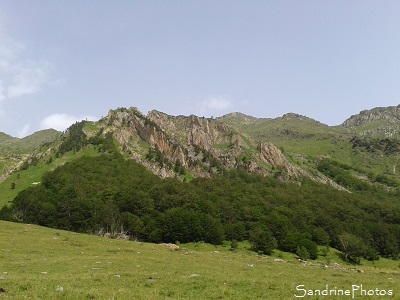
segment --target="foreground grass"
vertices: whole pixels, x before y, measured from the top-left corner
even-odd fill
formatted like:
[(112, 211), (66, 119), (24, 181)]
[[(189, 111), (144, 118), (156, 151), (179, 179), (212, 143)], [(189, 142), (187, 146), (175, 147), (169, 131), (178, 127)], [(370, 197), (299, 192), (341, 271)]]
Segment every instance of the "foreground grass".
[[(292, 255), (285, 253), (277, 257), (261, 257), (243, 248), (231, 252), (228, 246), (214, 246), (201, 243), (182, 245), (180, 251), (173, 251), (161, 245), (109, 239), (40, 227), (26, 224), (18, 224), (0, 221), (0, 285), (6, 292), (0, 294), (0, 299), (295, 299), (296, 286), (303, 283), (306, 289), (323, 289), (327, 285), (343, 289), (350, 289), (353, 284), (358, 285), (363, 284), (364, 288), (393, 290), (394, 296), (366, 297), (370, 299), (396, 299), (400, 296), (398, 263), (381, 262), (385, 267), (363, 266), (351, 271), (351, 266), (340, 266), (333, 262), (334, 252), (328, 266), (323, 263), (304, 264), (297, 261)], [(327, 297), (322, 299), (341, 299), (337, 296)], [(308, 299), (319, 299), (309, 295)]]

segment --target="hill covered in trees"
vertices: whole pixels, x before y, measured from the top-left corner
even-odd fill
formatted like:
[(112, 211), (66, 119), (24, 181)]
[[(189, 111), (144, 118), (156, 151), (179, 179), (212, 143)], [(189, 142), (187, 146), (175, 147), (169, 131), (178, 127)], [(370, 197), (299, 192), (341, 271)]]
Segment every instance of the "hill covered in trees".
[(20, 192), (10, 206), (1, 208), (1, 217), (7, 220), (32, 223), (50, 227), (88, 233), (107, 232), (112, 235), (127, 234), (133, 239), (154, 242), (180, 242), (203, 241), (219, 245), (223, 240), (239, 241), (247, 239), (251, 241), (255, 250), (268, 254), (275, 249), (292, 252), (306, 251), (304, 257), (316, 258), (320, 253), (317, 246), (331, 246), (342, 250), (348, 259), (357, 260), (361, 257), (378, 260), (378, 255), (397, 259), (400, 249), (400, 207), (397, 194), (351, 193), (345, 192), (305, 179), (300, 183), (283, 182), (274, 178), (237, 171), (230, 172), (223, 177), (194, 179), (189, 183), (173, 178), (161, 179), (134, 161), (125, 159), (117, 152), (109, 150), (96, 157), (83, 157), (67, 163), (44, 175), (42, 183)]
[[(297, 253), (302, 258), (313, 258), (324, 253), (331, 246), (342, 250), (344, 259), (357, 261), (362, 257), (373, 260), (383, 256), (397, 259), (400, 252), (400, 181), (396, 168), (400, 144), (395, 136), (383, 136), (356, 130), (359, 123), (365, 127), (386, 115), (384, 110), (350, 126), (330, 127), (303, 116), (288, 114), (278, 119), (259, 119), (239, 114), (232, 114), (216, 120), (192, 116), (170, 116), (154, 110), (145, 116), (135, 108), (118, 108), (97, 122), (82, 121), (74, 124), (53, 142), (42, 143), (22, 160), (16, 162), (17, 167), (5, 174), (0, 185), (0, 204), (6, 204), (1, 210), (0, 217), (6, 220), (25, 222), (74, 231), (115, 236), (126, 235), (133, 239), (154, 242), (180, 242), (203, 241), (218, 244), (225, 240), (235, 241), (250, 240), (254, 250), (269, 254), (275, 249)], [(14, 138), (4, 135), (0, 139), (10, 144)]]

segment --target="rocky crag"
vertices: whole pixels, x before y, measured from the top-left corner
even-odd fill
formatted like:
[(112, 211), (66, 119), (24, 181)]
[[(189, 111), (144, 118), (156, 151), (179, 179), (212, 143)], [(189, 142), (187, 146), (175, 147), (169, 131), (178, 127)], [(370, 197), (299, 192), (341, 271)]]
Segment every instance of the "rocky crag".
[(122, 151), (138, 162), (144, 165), (154, 173), (162, 177), (212, 177), (233, 169), (240, 169), (249, 172), (278, 177), (283, 180), (298, 179), (305, 177), (316, 178), (305, 170), (289, 162), (278, 148), (269, 142), (256, 142), (244, 133), (237, 131), (219, 120), (194, 116), (171, 116), (161, 112), (153, 110), (146, 116), (135, 108), (111, 110), (108, 115), (98, 123), (104, 135), (110, 132), (120, 145)]
[(341, 126), (351, 132), (356, 132), (363, 136), (371, 136), (387, 138), (400, 138), (400, 105), (396, 106), (384, 107), (379, 107), (368, 110), (361, 111), (359, 114), (352, 116), (344, 122), (343, 122)]

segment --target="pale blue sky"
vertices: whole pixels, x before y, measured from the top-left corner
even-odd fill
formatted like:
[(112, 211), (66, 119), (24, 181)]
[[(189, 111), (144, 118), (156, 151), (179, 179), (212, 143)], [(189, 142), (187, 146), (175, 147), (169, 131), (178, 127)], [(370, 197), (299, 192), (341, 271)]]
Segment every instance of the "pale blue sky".
[(155, 109), (174, 115), (220, 116), (229, 112), (239, 111), (253, 116), (274, 118), (289, 112), (302, 114), (329, 125), (336, 125), (362, 110), (380, 106), (400, 105), (400, 1), (337, 0), (333, 1), (281, 1), (225, 1), (221, 0), (203, 1), (155, 1), (1, 0), (0, 5), (0, 131), (16, 136), (23, 136), (43, 128), (52, 127), (63, 130), (76, 120), (88, 117), (98, 119), (113, 108), (137, 106), (143, 113)]

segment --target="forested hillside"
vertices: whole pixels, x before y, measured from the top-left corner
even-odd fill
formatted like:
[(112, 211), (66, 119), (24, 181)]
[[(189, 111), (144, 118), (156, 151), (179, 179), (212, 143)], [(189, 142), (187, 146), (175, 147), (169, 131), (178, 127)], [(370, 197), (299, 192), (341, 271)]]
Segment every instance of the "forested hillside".
[[(135, 239), (153, 242), (179, 242), (202, 241), (218, 244), (224, 240), (239, 241), (247, 239), (253, 243), (255, 250), (268, 254), (275, 248), (291, 252), (306, 250), (306, 257), (316, 258), (320, 253), (317, 246), (330, 246), (342, 249), (349, 259), (357, 260), (361, 257), (377, 260), (378, 255), (397, 258), (400, 251), (398, 242), (400, 238), (400, 205), (395, 194), (354, 193), (342, 192), (328, 186), (305, 180), (300, 184), (282, 182), (273, 178), (237, 171), (230, 172), (228, 176), (211, 179), (194, 179), (190, 184), (174, 179), (161, 179), (131, 160), (126, 160), (116, 152), (110, 151), (97, 157), (83, 157), (57, 168), (43, 177), (42, 184), (23, 191), (15, 199), (10, 207), (2, 207), (1, 217), (7, 220), (33, 223), (45, 226), (87, 233), (108, 233), (112, 235), (126, 234)], [(350, 243), (352, 248), (348, 248), (346, 243)]]

